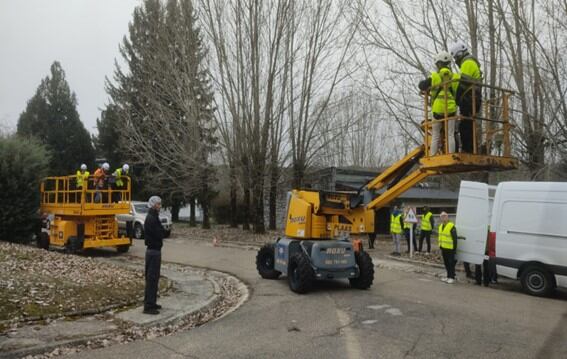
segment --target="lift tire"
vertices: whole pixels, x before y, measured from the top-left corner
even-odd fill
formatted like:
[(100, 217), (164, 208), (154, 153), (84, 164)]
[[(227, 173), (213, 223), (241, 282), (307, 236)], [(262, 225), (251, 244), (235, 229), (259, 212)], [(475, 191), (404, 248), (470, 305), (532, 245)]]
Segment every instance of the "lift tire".
[(37, 246), (38, 248), (48, 250), (49, 248), (49, 236), (47, 233), (41, 232), (37, 239)]
[(125, 253), (129, 251), (130, 245), (118, 245), (116, 248), (118, 253)]
[(374, 266), (371, 258), (368, 253), (364, 251), (360, 251), (355, 253), (355, 259), (360, 271), (359, 277), (349, 279), (350, 284), (353, 288), (362, 289), (366, 289), (370, 288), (373, 282), (374, 278)]
[(521, 271), (520, 281), (523, 289), (526, 293), (535, 296), (542, 297), (549, 296), (553, 292), (555, 285), (555, 280), (554, 275), (547, 270), (542, 264), (530, 264)]
[(265, 279), (277, 279), (282, 273), (274, 269), (275, 259), (275, 249), (273, 244), (266, 244), (260, 248), (257, 254), (256, 259), (256, 264), (257, 270), (261, 277)]
[(314, 280), (314, 272), (309, 259), (307, 255), (303, 252), (299, 252), (294, 254), (290, 259), (288, 269), (288, 276), (289, 286), (292, 291), (296, 293), (301, 294), (308, 292), (311, 288)]

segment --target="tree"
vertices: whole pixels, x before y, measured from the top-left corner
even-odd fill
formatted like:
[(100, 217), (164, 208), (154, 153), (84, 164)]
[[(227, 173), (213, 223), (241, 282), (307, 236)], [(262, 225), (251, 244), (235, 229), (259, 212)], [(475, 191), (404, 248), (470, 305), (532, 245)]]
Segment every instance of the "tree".
[(119, 110), (115, 104), (109, 104), (101, 113), (100, 119), (97, 119), (97, 127), (98, 135), (93, 138), (97, 155), (103, 158), (113, 166), (118, 166), (123, 163), (125, 159), (122, 151), (120, 130), (121, 124), (120, 125)]
[(94, 151), (89, 133), (85, 128), (76, 109), (77, 103), (76, 94), (72, 93), (65, 78), (65, 73), (59, 62), (55, 61), (51, 66), (51, 75), (42, 80), (35, 94), (28, 102), (26, 109), (20, 116), (17, 128), (18, 136), (33, 137), (43, 143), (51, 154), (51, 159), (49, 169), (49, 175), (61, 175), (75, 172), (81, 163), (94, 165)]
[(49, 161), (49, 157), (45, 147), (33, 139), (23, 138), (16, 136), (0, 136), (0, 240), (16, 242), (25, 242), (29, 240), (33, 232), (38, 230), (40, 222), (39, 213), (39, 201), (40, 197), (39, 186), (41, 178), (46, 175)]
[(170, 0), (164, 5), (158, 0), (147, 0), (134, 11), (134, 16), (129, 28), (129, 37), (125, 38), (120, 48), (121, 54), (128, 66), (128, 72), (123, 71), (117, 64), (113, 83), (108, 81), (107, 89), (117, 107), (122, 138), (121, 144), (129, 158), (146, 168), (146, 177), (153, 191), (174, 198), (189, 201), (192, 197), (198, 200), (203, 210), (203, 228), (209, 226), (208, 209), (212, 193), (211, 186), (215, 178), (210, 158), (217, 145), (213, 120), (214, 107), (212, 102), (213, 96), (209, 81), (208, 69), (205, 62), (206, 50), (203, 44), (191, 0)]

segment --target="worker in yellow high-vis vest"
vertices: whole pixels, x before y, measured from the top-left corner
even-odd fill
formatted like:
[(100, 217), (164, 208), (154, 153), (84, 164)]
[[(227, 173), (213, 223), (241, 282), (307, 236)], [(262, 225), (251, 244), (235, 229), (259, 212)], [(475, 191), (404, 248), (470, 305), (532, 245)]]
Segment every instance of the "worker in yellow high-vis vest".
[(401, 210), (396, 206), (395, 206), (393, 211), (390, 217), (390, 232), (392, 235), (394, 251), (390, 254), (396, 256), (400, 256), (400, 244), (402, 235), (403, 221), (403, 214)]
[(423, 213), (421, 217), (420, 231), (420, 235), (418, 251), (422, 253), (423, 247), (423, 243), (426, 239), (427, 249), (427, 254), (429, 254), (431, 250), (431, 233), (434, 226), (434, 220), (433, 215), (428, 206), (424, 206), (423, 209)]
[(441, 249), (445, 267), (447, 272), (447, 277), (442, 278), (442, 281), (452, 284), (455, 280), (455, 271), (456, 261), (455, 256), (457, 245), (457, 231), (453, 222), (449, 221), (448, 214), (445, 212), (441, 212), (440, 217), (441, 223), (438, 228), (438, 240), (440, 249)]
[(87, 169), (87, 165), (83, 163), (80, 167), (80, 170), (77, 170), (76, 175), (76, 185), (77, 189), (82, 189), (84, 184), (86, 186), (90, 173)]

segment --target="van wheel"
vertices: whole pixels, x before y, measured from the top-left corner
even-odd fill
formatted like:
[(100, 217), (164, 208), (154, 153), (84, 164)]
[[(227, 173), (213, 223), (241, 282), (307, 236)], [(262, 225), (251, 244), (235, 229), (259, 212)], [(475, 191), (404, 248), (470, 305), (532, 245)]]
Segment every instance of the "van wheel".
[(554, 288), (554, 277), (543, 265), (531, 264), (522, 271), (520, 279), (523, 290), (530, 295), (541, 297), (550, 295)]
[(289, 286), (292, 291), (299, 294), (302, 294), (307, 292), (311, 289), (314, 278), (314, 272), (311, 266), (309, 258), (303, 252), (299, 252), (294, 254), (290, 259), (288, 270), (288, 276)]

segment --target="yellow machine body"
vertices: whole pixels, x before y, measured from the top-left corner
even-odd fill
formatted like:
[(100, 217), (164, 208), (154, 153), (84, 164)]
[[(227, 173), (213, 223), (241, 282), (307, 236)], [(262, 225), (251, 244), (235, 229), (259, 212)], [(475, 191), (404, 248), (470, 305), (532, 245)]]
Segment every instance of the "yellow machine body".
[(67, 248), (74, 251), (82, 249), (104, 247), (115, 247), (124, 253), (132, 243), (132, 235), (118, 235), (117, 214), (128, 214), (130, 210), (130, 178), (123, 176), (122, 178), (125, 185), (120, 188), (113, 188), (107, 185), (102, 188), (96, 188), (92, 176), (81, 186), (77, 186), (76, 176), (62, 176), (60, 177), (49, 177), (42, 180), (40, 189), (41, 193), (41, 201), (40, 208), (46, 223), (45, 228), (48, 234), (48, 245)]

